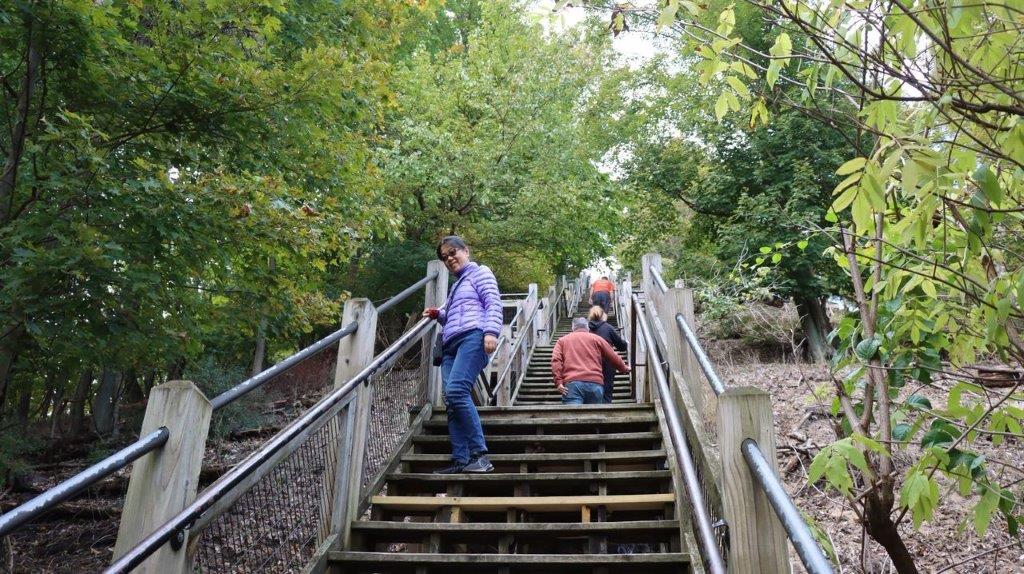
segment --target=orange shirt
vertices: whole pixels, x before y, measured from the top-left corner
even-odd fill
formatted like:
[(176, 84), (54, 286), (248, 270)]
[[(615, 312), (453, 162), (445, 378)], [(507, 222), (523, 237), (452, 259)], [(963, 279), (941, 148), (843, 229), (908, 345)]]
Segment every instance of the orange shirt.
[(614, 284), (610, 280), (600, 279), (595, 281), (591, 289), (591, 294), (599, 292), (605, 292), (610, 293), (614, 292), (615, 288)]

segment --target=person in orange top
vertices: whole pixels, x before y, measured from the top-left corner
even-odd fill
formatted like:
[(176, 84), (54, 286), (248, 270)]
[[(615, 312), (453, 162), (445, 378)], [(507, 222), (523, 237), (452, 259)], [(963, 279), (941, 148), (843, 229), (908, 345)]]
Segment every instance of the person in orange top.
[(607, 313), (609, 309), (610, 305), (615, 289), (614, 283), (609, 280), (607, 276), (602, 276), (599, 280), (595, 281), (591, 288), (589, 300), (590, 305), (599, 305)]
[(630, 369), (613, 349), (609, 343), (599, 336), (589, 332), (587, 318), (574, 318), (572, 324), (572, 332), (564, 336), (557, 341), (552, 354), (551, 367), (555, 384), (562, 397), (563, 404), (600, 404), (604, 403), (602, 359), (608, 360), (619, 373), (628, 373)]

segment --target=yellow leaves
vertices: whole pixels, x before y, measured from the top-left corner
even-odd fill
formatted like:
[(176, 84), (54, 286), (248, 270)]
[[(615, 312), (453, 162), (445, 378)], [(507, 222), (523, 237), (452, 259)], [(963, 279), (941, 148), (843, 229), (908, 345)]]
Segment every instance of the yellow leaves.
[(750, 127), (754, 128), (758, 119), (761, 120), (762, 125), (768, 125), (770, 117), (768, 110), (763, 99), (759, 99), (752, 107), (751, 112)]
[(732, 5), (722, 11), (718, 19), (718, 26), (716, 31), (723, 36), (728, 36), (734, 29), (736, 21), (735, 14)]
[(792, 48), (792, 43), (787, 33), (783, 32), (777, 37), (775, 42), (771, 48), (770, 53), (773, 58), (766, 73), (766, 82), (769, 87), (773, 87), (778, 79), (782, 69), (789, 64)]
[(750, 92), (746, 85), (738, 78), (730, 75), (725, 78), (727, 82), (743, 100), (750, 100)]

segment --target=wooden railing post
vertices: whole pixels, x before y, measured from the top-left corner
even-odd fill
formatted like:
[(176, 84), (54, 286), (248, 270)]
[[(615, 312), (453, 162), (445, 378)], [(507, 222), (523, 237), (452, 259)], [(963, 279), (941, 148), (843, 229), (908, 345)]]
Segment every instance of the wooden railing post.
[(511, 369), (506, 369), (512, 358), (510, 353), (512, 344), (511, 325), (504, 325), (502, 333), (502, 343), (495, 351), (496, 354), (492, 362), (495, 371), (501, 378), (497, 380), (498, 390), (497, 402), (498, 406), (507, 406), (511, 404), (511, 394), (512, 390)]
[[(528, 285), (527, 300), (526, 318), (529, 319), (537, 308), (539, 304), (538, 284), (532, 283)], [(539, 315), (534, 317), (534, 321), (530, 328), (530, 342), (534, 344), (539, 333), (541, 319)]]
[[(195, 499), (209, 425), (213, 410), (209, 401), (193, 383), (188, 381), (172, 381), (152, 388), (139, 436), (143, 436), (165, 426), (170, 433), (167, 443), (159, 450), (148, 454), (134, 463), (124, 504), (113, 556), (114, 561), (137, 544), (143, 538), (182, 510)], [(170, 544), (163, 545), (133, 572), (159, 574), (178, 574), (192, 571), (186, 560), (187, 531), (186, 538), (176, 551)]]
[[(339, 448), (338, 464), (334, 477), (331, 517), (331, 531), (339, 534), (340, 548), (345, 549), (350, 546), (350, 523), (357, 518), (364, 460), (373, 390), (373, 385), (365, 384), (360, 386), (344, 411), (343, 434)], [(371, 301), (361, 298), (347, 300), (344, 307), (342, 323), (347, 324), (355, 320), (358, 325), (357, 331), (339, 342), (334, 389), (339, 388), (366, 367), (373, 359), (376, 336), (377, 312)]]
[(791, 572), (787, 551), (785, 531), (774, 513), (766, 496), (756, 483), (742, 454), (741, 443), (748, 438), (755, 440), (778, 476), (775, 435), (770, 397), (767, 392), (751, 387), (729, 387), (718, 399), (719, 444), (722, 465), (723, 509), (729, 531), (729, 571), (734, 574), (770, 574)]
[[(429, 330), (425, 336), (421, 354), (421, 375), (426, 384), (427, 393), (426, 397), (428, 402), (436, 408), (441, 404), (441, 393), (442, 395), (440, 369), (433, 367), (432, 362), (433, 346), (436, 339), (436, 334), (441, 329), (441, 325), (437, 324), (434, 329)], [(449, 277), (448, 270), (441, 261), (430, 261), (427, 265), (427, 275), (437, 271), (437, 278), (425, 285), (425, 307), (442, 308), (446, 301)]]
[(552, 333), (554, 329), (553, 318), (550, 312), (551, 301), (548, 297), (544, 297), (540, 301), (541, 310), (539, 312), (536, 320), (538, 325), (538, 331), (537, 345), (544, 346), (551, 344)]

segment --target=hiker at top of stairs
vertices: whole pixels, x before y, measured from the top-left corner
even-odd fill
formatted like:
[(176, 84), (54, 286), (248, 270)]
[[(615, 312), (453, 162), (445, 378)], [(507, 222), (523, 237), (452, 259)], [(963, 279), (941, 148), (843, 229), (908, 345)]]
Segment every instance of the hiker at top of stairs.
[(463, 472), (490, 472), (494, 468), (486, 456), (487, 449), (478, 412), (472, 398), (473, 385), (486, 363), (486, 355), (494, 352), (502, 326), (503, 314), (500, 296), (495, 276), (489, 268), (471, 261), (469, 248), (459, 236), (447, 236), (442, 239), (437, 248), (437, 256), (457, 279), (450, 291), (445, 305), (441, 309), (429, 308), (423, 312), (423, 316), (437, 319), (442, 325), (442, 377), (452, 454), (452, 465), (438, 470), (435, 474), (453, 474)]
[(589, 331), (587, 318), (577, 317), (572, 320), (572, 332), (560, 338), (556, 343), (552, 353), (551, 369), (556, 387), (561, 395), (563, 404), (604, 404), (602, 359), (606, 359), (612, 363), (619, 373), (629, 373), (630, 369), (612, 348), (610, 344), (599, 336)]
[(590, 305), (598, 305), (606, 312), (608, 311), (615, 288), (614, 284), (609, 280), (607, 276), (603, 276), (591, 286), (589, 301)]
[[(628, 346), (626, 341), (620, 336), (614, 327), (607, 323), (607, 314), (600, 306), (594, 305), (589, 312), (589, 328), (590, 332), (599, 336), (613, 346), (616, 351), (626, 351)], [(615, 367), (609, 360), (602, 358), (603, 390), (604, 403), (609, 404), (613, 403), (613, 389), (615, 373)]]

